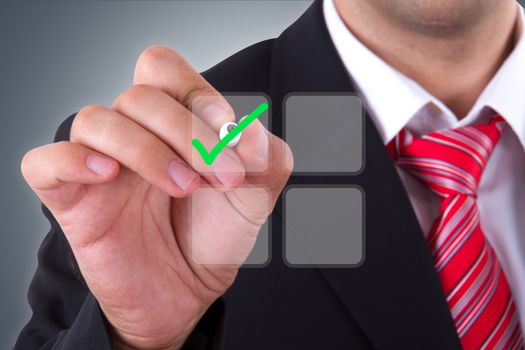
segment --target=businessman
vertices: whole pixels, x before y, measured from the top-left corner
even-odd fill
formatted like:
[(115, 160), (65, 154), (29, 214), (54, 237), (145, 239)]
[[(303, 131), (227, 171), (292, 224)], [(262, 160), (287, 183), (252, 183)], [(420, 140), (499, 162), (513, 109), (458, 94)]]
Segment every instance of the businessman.
[[(111, 106), (86, 106), (66, 120), (56, 133), (55, 143), (29, 151), (22, 163), (23, 176), (44, 204), (43, 211), (52, 226), (40, 249), (38, 267), (28, 293), (33, 316), (18, 338), (16, 349), (524, 349), (525, 311), (525, 191), (525, 47), (522, 10), (515, 0), (327, 0), (317, 1), (277, 39), (260, 42), (236, 54), (199, 76), (179, 54), (164, 47), (147, 48), (137, 61), (133, 86), (116, 98)], [(227, 148), (208, 169), (189, 144), (194, 133), (209, 150), (218, 141), (217, 132), (224, 123), (233, 120), (233, 113), (220, 92), (264, 92), (272, 98), (274, 121), (281, 121), (283, 97), (291, 92), (360, 93), (366, 105), (366, 169), (354, 177), (325, 177), (322, 183), (356, 183), (366, 191), (366, 261), (359, 268), (289, 268), (282, 262), (280, 232), (274, 233), (271, 262), (266, 268), (237, 270), (254, 243), (257, 232), (272, 210), (279, 214), (282, 208), (278, 197), (285, 184), (316, 183), (312, 178), (290, 176), (294, 158), (281, 137), (280, 122), (275, 122), (272, 136), (257, 120), (246, 129), (236, 149)], [(190, 230), (186, 205), (200, 185), (212, 189), (203, 205), (193, 209), (198, 223)], [(228, 266), (203, 266), (197, 262), (210, 258), (231, 260)], [(257, 186), (267, 188), (267, 201), (254, 194)], [(199, 243), (189, 251), (189, 231)], [(265, 163), (266, 171), (259, 173), (249, 171)], [(280, 216), (274, 214), (275, 227), (280, 227)]]

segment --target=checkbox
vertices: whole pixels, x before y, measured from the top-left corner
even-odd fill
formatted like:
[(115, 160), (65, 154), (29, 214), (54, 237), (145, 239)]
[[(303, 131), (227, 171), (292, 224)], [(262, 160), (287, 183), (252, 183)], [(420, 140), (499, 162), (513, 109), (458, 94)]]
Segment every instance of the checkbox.
[(317, 187), (301, 186), (290, 186), (284, 194), (284, 238), (284, 260), (290, 267), (334, 266), (355, 267), (359, 266), (364, 260), (364, 194), (360, 188), (352, 186), (321, 186)]
[(364, 114), (361, 99), (354, 95), (298, 95), (294, 94), (288, 96), (285, 100), (283, 121), (284, 139), (291, 148), (294, 158), (294, 175), (355, 175), (363, 169), (364, 163)]
[(244, 263), (240, 268), (253, 267), (265, 267), (269, 263), (271, 258), (270, 249), (270, 243), (271, 245), (269, 230), (270, 225), (270, 221), (268, 219), (263, 225), (260, 230), (258, 235), (257, 240), (252, 250)]
[[(189, 218), (188, 236), (183, 239), (188, 243), (191, 261), (198, 266), (237, 265), (244, 267), (264, 267), (270, 262), (270, 246), (269, 223), (265, 216), (271, 210), (270, 195), (265, 187), (244, 185), (237, 188), (232, 192), (227, 194), (207, 185), (195, 189), (187, 206), (183, 206)], [(263, 223), (257, 233), (251, 231), (255, 221)]]
[[(235, 113), (235, 122), (239, 123), (241, 118), (245, 117), (257, 107), (263, 103), (267, 103), (270, 107), (256, 118), (267, 129), (271, 132), (270, 113), (271, 106), (269, 98), (264, 95), (236, 93), (226, 93), (222, 95), (229, 104)], [(247, 175), (259, 175), (265, 173), (268, 169), (269, 160), (262, 162), (257, 162), (257, 164), (245, 164), (245, 171)], [(214, 96), (206, 95), (199, 95), (192, 99), (192, 113), (198, 116), (198, 111), (202, 109)], [(191, 125), (190, 135), (188, 137), (189, 140), (198, 139), (202, 136), (203, 128), (202, 123), (196, 122)], [(199, 153), (195, 151), (191, 153), (191, 164), (200, 164), (202, 161), (202, 157)], [(209, 166), (200, 169), (202, 174), (213, 175), (213, 169)], [(207, 146), (207, 151), (210, 153), (215, 143)], [(242, 133), (239, 144), (243, 142)], [(217, 129), (217, 141), (219, 141), (218, 134)], [(232, 150), (238, 150), (237, 146)]]

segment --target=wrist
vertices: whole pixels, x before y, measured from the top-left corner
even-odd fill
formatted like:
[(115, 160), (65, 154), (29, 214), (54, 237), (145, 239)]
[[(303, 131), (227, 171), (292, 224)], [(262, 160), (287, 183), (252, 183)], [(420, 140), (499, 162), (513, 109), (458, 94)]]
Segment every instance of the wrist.
[(132, 339), (137, 337), (122, 334), (114, 327), (113, 327), (109, 321), (105, 318), (106, 323), (106, 327), (112, 348), (112, 349), (117, 350), (178, 350), (182, 349), (187, 337), (181, 337), (180, 340), (175, 340), (171, 342), (161, 342), (157, 344), (152, 344), (151, 340), (147, 341), (144, 339)]

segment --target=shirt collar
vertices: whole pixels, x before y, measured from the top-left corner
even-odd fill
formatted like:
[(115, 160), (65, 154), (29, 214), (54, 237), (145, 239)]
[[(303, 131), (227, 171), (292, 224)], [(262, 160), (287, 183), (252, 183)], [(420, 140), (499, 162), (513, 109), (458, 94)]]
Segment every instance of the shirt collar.
[(498, 71), (482, 93), (466, 119), (478, 113), (480, 109), (486, 106), (490, 107), (503, 116), (518, 137), (523, 147), (525, 148), (525, 47), (524, 28), (525, 18), (523, 10), (521, 10), (519, 22), (517, 28), (516, 43), (513, 50), (504, 62)]
[(333, 0), (323, 0), (323, 10), (329, 33), (342, 61), (362, 96), (363, 101), (375, 123), (385, 145), (426, 106), (438, 107), (441, 116), (446, 120), (450, 128), (473, 123), (484, 107), (490, 107), (502, 115), (507, 121), (520, 140), (525, 149), (525, 42), (523, 32), (523, 11), (521, 11), (520, 23), (517, 27), (518, 33), (516, 46), (484, 90), (471, 110), (466, 117), (459, 122), (449, 108), (414, 81), (392, 67), (370, 50), (353, 35), (338, 14)]

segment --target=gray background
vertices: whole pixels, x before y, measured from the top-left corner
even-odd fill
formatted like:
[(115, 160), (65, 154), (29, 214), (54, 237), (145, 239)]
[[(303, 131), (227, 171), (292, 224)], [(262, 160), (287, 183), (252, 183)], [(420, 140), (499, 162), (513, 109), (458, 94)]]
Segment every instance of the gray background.
[(120, 1), (104, 2), (100, 1), (18, 2), (0, 2), (0, 125), (1, 173), (0, 220), (1, 224), (0, 247), (1, 296), (0, 301), (0, 349), (11, 348), (18, 332), (31, 316), (26, 301), (26, 291), (36, 266), (37, 248), (50, 227), (40, 212), (39, 203), (25, 184), (19, 173), (19, 163), (26, 150), (50, 142), (56, 128), (63, 119), (86, 104), (95, 103), (107, 104), (131, 83), (135, 60), (143, 49), (154, 44), (163, 44), (178, 50), (199, 70), (203, 70), (254, 42), (277, 36), (307, 8), (311, 1)]

